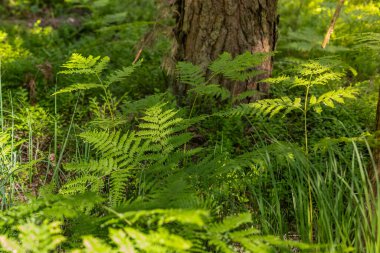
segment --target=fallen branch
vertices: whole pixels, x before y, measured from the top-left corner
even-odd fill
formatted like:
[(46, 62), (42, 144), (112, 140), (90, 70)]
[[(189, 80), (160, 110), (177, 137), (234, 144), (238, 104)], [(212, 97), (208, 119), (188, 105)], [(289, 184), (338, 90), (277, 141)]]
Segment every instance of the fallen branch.
[(339, 1), (336, 8), (334, 15), (332, 19), (328, 30), (325, 36), (324, 40), (322, 44), (322, 48), (325, 48), (329, 41), (332, 33), (333, 33), (335, 25), (340, 13), (345, 1), (346, 0), (339, 0)]

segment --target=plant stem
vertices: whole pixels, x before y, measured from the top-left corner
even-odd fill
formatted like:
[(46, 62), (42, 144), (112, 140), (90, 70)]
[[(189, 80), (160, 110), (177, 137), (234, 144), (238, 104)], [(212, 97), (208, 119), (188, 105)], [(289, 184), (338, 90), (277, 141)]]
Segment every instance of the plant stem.
[(307, 122), (307, 118), (308, 104), (308, 100), (310, 88), (309, 84), (306, 88), (306, 93), (305, 98), (304, 109), (303, 114), (304, 112), (304, 128), (305, 146), (305, 152), (307, 156), (308, 154), (308, 137)]
[[(308, 207), (308, 214), (309, 234), (309, 242), (313, 242), (313, 209), (312, 190), (311, 186), (310, 169), (310, 165), (308, 165), (307, 177), (308, 183), (308, 196), (309, 200)], [(305, 155), (308, 156), (308, 139), (307, 120), (308, 104), (310, 89), (312, 85), (311, 83), (312, 75), (311, 75), (309, 80), (309, 84), (306, 86), (306, 90), (304, 106), (304, 128), (305, 148)]]
[(98, 74), (96, 74), (96, 76), (101, 84), (104, 92), (105, 93), (105, 97), (104, 97), (106, 101), (107, 106), (111, 116), (111, 119), (114, 120), (114, 117), (113, 112), (111, 107), (111, 103), (109, 98), (108, 96), (108, 92), (107, 87), (109, 86), (104, 85)]
[(75, 116), (79, 100), (79, 94), (78, 96), (71, 119), (70, 124), (68, 129), (67, 134), (62, 146), (58, 161), (55, 167), (55, 169), (53, 175), (53, 179), (55, 182), (57, 187), (59, 187), (59, 173), (58, 175), (60, 165), (62, 161), (65, 149), (70, 135), (71, 129), (73, 125), (74, 121), (74, 116)]
[(0, 55), (0, 110), (1, 116), (0, 114), (1, 120), (1, 130), (4, 131), (4, 126), (3, 109), (3, 104), (2, 87), (2, 67), (1, 62), (2, 64), (1, 57)]

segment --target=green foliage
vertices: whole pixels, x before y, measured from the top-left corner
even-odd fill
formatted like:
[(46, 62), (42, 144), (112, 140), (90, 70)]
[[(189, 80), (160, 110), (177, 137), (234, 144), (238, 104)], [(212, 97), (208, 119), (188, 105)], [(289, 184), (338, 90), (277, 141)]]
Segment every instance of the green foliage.
[(53, 95), (55, 95), (63, 93), (70, 93), (70, 92), (86, 90), (97, 88), (101, 88), (104, 87), (100, 84), (89, 83), (83, 84), (85, 83), (78, 83), (80, 84), (75, 84), (62, 89), (52, 94)]
[(81, 175), (67, 183), (60, 189), (60, 193), (65, 194), (71, 194), (85, 191), (87, 189), (98, 193), (103, 187), (103, 180), (108, 180), (109, 175), (110, 185), (109, 193), (110, 203), (114, 206), (120, 204), (125, 200), (126, 194), (125, 190), (130, 179), (135, 177), (139, 170), (147, 170), (151, 167), (157, 166), (175, 157), (177, 162), (181, 160), (177, 153), (180, 147), (190, 140), (190, 135), (180, 133), (189, 125), (181, 118), (176, 118), (177, 111), (171, 110), (162, 110), (163, 105), (158, 105), (147, 110), (139, 126), (140, 130), (136, 132), (132, 131), (122, 134), (119, 132), (97, 131), (85, 132), (80, 135), (84, 140), (92, 145), (102, 158), (96, 161), (92, 160), (86, 163), (70, 164), (64, 167), (69, 171), (73, 171)]
[(65, 237), (62, 235), (61, 224), (60, 222), (49, 222), (45, 220), (42, 224), (36, 224), (31, 222), (18, 226), (18, 229), (20, 233), (18, 237), (20, 242), (5, 236), (0, 236), (0, 243), (2, 247), (7, 252), (14, 252), (18, 253), (29, 252), (34, 252), (47, 253), (55, 250), (58, 245), (65, 241)]
[(222, 112), (221, 115), (226, 115), (234, 117), (234, 116), (253, 115), (259, 115), (272, 117), (281, 112), (282, 115), (284, 116), (294, 110), (302, 110), (301, 98), (297, 98), (293, 101), (288, 97), (282, 97), (284, 98), (268, 99), (264, 99), (254, 103), (249, 104), (245, 104), (238, 106), (238, 107), (226, 112)]
[(236, 81), (245, 81), (255, 76), (263, 72), (255, 70), (254, 67), (260, 66), (270, 55), (262, 53), (250, 54), (252, 53), (247, 52), (243, 54), (236, 56), (233, 60), (231, 54), (225, 52), (219, 56), (219, 58), (214, 61), (210, 64), (209, 69), (216, 75), (220, 74), (231, 80)]
[(27, 50), (22, 47), (22, 42), (21, 38), (17, 38), (12, 41), (8, 38), (8, 34), (4, 31), (0, 30), (0, 58), (1, 62), (5, 63), (12, 62), (18, 59), (22, 58), (26, 58), (29, 54)]
[[(377, 143), (372, 133), (379, 86), (379, 4), (375, 1), (351, 1), (344, 6), (327, 49), (322, 49), (320, 45), (333, 14), (336, 0), (282, 1), (278, 4), (281, 22), (276, 55), (245, 53), (235, 57), (225, 52), (208, 65), (197, 66), (184, 62), (177, 63), (178, 82), (189, 92), (184, 98), (192, 108), (178, 106), (175, 96), (166, 90), (171, 81), (159, 67), (170, 46), (167, 34), (172, 30), (172, 1), (134, 0), (96, 0), (37, 1), (11, 0), (1, 4), (0, 58), (2, 65), (0, 81), (1, 120), (0, 147), (0, 194), (2, 211), (0, 215), (0, 244), (4, 252), (268, 252), (379, 252), (378, 226), (380, 218), (378, 204), (379, 186), (370, 179), (371, 151), (365, 147)], [(270, 94), (265, 99), (246, 104), (238, 104), (260, 96), (254, 89), (235, 95), (218, 82), (223, 78), (233, 81), (231, 86), (258, 80), (260, 66), (269, 57), (274, 58), (274, 77), (260, 81), (271, 84)], [(66, 63), (61, 63), (67, 55), (72, 55)]]
[[(90, 235), (83, 237), (84, 250), (76, 250), (73, 252), (127, 252), (127, 250), (134, 252), (166, 252), (170, 251), (181, 252), (208, 252), (216, 250), (218, 252), (237, 252), (242, 249), (233, 246), (232, 242), (238, 243), (247, 250), (254, 252), (272, 252), (277, 248), (289, 249), (289, 245), (303, 249), (311, 249), (310, 245), (293, 242), (286, 242), (274, 237), (265, 236), (261, 236), (259, 230), (252, 228), (244, 229), (240, 228), (242, 224), (247, 224), (251, 223), (251, 215), (247, 213), (234, 216), (228, 217), (220, 223), (213, 222), (208, 219), (204, 220), (209, 217), (208, 212), (201, 210), (188, 210), (174, 209), (170, 210), (154, 209), (156, 210), (121, 213), (117, 213), (118, 217), (108, 221), (108, 225), (113, 224), (117, 224), (123, 227), (118, 229), (110, 228), (109, 233), (109, 238), (113, 242), (114, 246)], [(149, 232), (144, 232), (140, 227), (144, 224), (149, 224)], [(208, 246), (205, 248), (198, 244), (202, 241), (206, 241)], [(122, 223), (128, 223), (123, 226)]]
[(74, 53), (66, 63), (62, 65), (62, 67), (67, 69), (68, 70), (63, 70), (58, 73), (65, 74), (90, 74), (99, 75), (106, 67), (110, 60), (109, 57), (105, 57), (101, 58), (100, 56), (94, 57), (92, 56), (84, 57), (80, 54), (76, 53)]
[(236, 97), (232, 97), (231, 92), (227, 89), (219, 84), (212, 83), (214, 78), (221, 75), (232, 81), (246, 81), (262, 73), (262, 72), (255, 69), (271, 55), (267, 54), (252, 54), (248, 52), (245, 53), (233, 58), (230, 53), (225, 52), (209, 65), (208, 69), (211, 73), (210, 81), (205, 79), (205, 71), (200, 66), (196, 66), (190, 63), (182, 62), (177, 63), (178, 82), (191, 86), (190, 87), (189, 92), (193, 92), (198, 95), (212, 98), (214, 97), (223, 100), (237, 101), (242, 100), (249, 96), (256, 95), (257, 91), (248, 91), (243, 94), (236, 94)]
[(216, 84), (209, 84), (205, 86), (198, 86), (189, 90), (189, 92), (193, 92), (202, 96), (205, 96), (219, 98), (219, 96), (221, 100), (225, 100), (229, 98), (230, 98), (231, 94), (230, 93), (227, 89)]
[(123, 81), (124, 79), (128, 77), (135, 72), (136, 68), (140, 67), (142, 63), (142, 60), (139, 61), (131, 66), (125, 67), (124, 68), (120, 70), (116, 70), (113, 74), (110, 75), (106, 82), (108, 86), (110, 84)]
[(314, 107), (313, 108), (317, 113), (321, 113), (322, 111), (321, 104), (322, 104), (331, 108), (335, 108), (334, 102), (336, 102), (342, 104), (344, 103), (344, 99), (355, 99), (358, 94), (358, 89), (353, 87), (349, 87), (347, 88), (340, 88), (339, 90), (335, 90), (327, 92), (318, 97), (318, 98), (314, 96), (311, 96), (309, 103), (310, 107)]
[(176, 68), (177, 68), (178, 76), (179, 79), (182, 83), (190, 85), (195, 87), (203, 85), (207, 82), (206, 81), (204, 77), (204, 73), (200, 66), (197, 66), (192, 64), (188, 62), (178, 62)]

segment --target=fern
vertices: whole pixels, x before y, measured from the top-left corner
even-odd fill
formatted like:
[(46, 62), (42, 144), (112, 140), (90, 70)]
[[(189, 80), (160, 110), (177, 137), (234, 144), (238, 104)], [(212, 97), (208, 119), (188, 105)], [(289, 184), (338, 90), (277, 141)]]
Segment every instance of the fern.
[(81, 176), (74, 179), (64, 185), (59, 191), (60, 194), (64, 194), (73, 195), (86, 192), (88, 190), (95, 192), (99, 192), (103, 187), (103, 183), (102, 182), (97, 176), (89, 175), (84, 175), (86, 176)]
[(12, 252), (23, 253), (23, 252), (48, 253), (53, 250), (64, 241), (65, 241), (65, 237), (62, 235), (61, 224), (60, 222), (53, 222), (49, 223), (45, 220), (42, 224), (35, 224), (31, 222), (18, 226), (19, 233), (19, 239), (20, 243), (13, 239), (9, 238), (5, 236), (0, 236), (0, 243), (3, 249), (8, 252)]
[(248, 52), (237, 56), (233, 60), (232, 55), (226, 52), (221, 54), (218, 59), (214, 61), (210, 64), (209, 69), (216, 75), (222, 74), (227, 78), (234, 81), (245, 81), (249, 79), (262, 73), (263, 72), (253, 69), (256, 67), (261, 65), (264, 60), (270, 56), (270, 54), (252, 54)]
[[(110, 60), (109, 57), (105, 57), (101, 58), (100, 56), (95, 57), (91, 56), (85, 57), (79, 54), (74, 53), (66, 63), (61, 66), (67, 69), (59, 72), (59, 73), (72, 75), (73, 74), (81, 74), (92, 75), (96, 78), (97, 82), (93, 83), (80, 83), (69, 86), (58, 91), (51, 95), (54, 95), (76, 91), (87, 90), (97, 88), (101, 88), (103, 91), (102, 99), (104, 99), (104, 112), (108, 111), (111, 121), (108, 120), (104, 117), (100, 119), (109, 126), (114, 126), (120, 124), (121, 121), (116, 122), (117, 107), (121, 103), (123, 96), (118, 101), (113, 95), (109, 88), (110, 85), (114, 83), (119, 82), (128, 77), (134, 72), (137, 67), (141, 66), (142, 60), (131, 66), (116, 71), (107, 78), (106, 81), (102, 81), (100, 74), (105, 70)], [(93, 124), (98, 124), (101, 122), (93, 122)], [(108, 128), (104, 124), (102, 128)], [(104, 116), (108, 116), (106, 112)]]
[(309, 62), (302, 64), (298, 72), (301, 76), (306, 77), (311, 77), (315, 79), (309, 80), (310, 85), (314, 86), (312, 85), (326, 84), (330, 81), (335, 80), (340, 80), (343, 75), (342, 73), (334, 72), (331, 68), (330, 66), (321, 64), (321, 62), (315, 61), (309, 61)]
[(188, 127), (188, 123), (181, 118), (175, 117), (178, 112), (173, 110), (162, 110), (163, 105), (157, 105), (147, 110), (143, 119), (139, 126), (140, 130), (136, 132), (132, 131), (123, 134), (120, 132), (97, 131), (85, 132), (79, 135), (87, 142), (90, 143), (101, 157), (99, 160), (91, 160), (87, 163), (69, 164), (65, 165), (66, 170), (79, 174), (78, 177), (66, 183), (59, 191), (63, 194), (71, 194), (83, 192), (87, 190), (99, 192), (103, 186), (105, 178), (108, 177), (110, 181), (109, 194), (110, 203), (114, 206), (124, 202), (126, 195), (126, 189), (131, 178), (139, 171), (143, 169), (148, 169), (153, 167), (158, 168), (170, 159), (170, 163), (177, 163), (186, 155), (176, 150), (191, 139), (191, 135), (187, 134), (180, 134), (178, 133)]
[[(124, 195), (126, 183), (128, 182), (128, 178), (131, 174), (130, 170), (136, 169), (140, 168), (139, 163), (147, 157), (143, 154), (149, 149), (149, 141), (144, 141), (133, 132), (127, 133), (123, 135), (119, 132), (86, 132), (81, 134), (81, 137), (86, 141), (93, 145), (93, 147), (103, 156), (102, 161), (108, 161), (107, 163), (101, 162), (89, 162), (93, 164), (109, 165), (102, 170), (101, 176), (110, 175), (111, 182), (110, 187), (110, 202), (114, 205), (116, 205), (124, 200)], [(69, 190), (75, 193), (77, 184), (72, 185), (69, 181), (64, 187), (65, 191)], [(95, 171), (88, 169), (86, 174), (93, 175)], [(83, 183), (78, 185), (82, 187)], [(82, 188), (77, 189), (82, 191)], [(97, 180), (102, 180), (98, 178)]]
[(356, 39), (357, 44), (356, 44), (355, 48), (360, 49), (364, 48), (365, 49), (369, 49), (374, 52), (378, 55), (380, 54), (380, 33), (363, 33), (365, 34), (360, 34), (360, 36), (357, 36)]
[(66, 63), (62, 65), (62, 67), (67, 69), (68, 70), (63, 70), (58, 73), (65, 74), (92, 74), (99, 75), (106, 67), (110, 60), (109, 57), (105, 57), (101, 58), (100, 56), (95, 57), (91, 56), (85, 57), (80, 54), (76, 53), (74, 53)]
[(216, 233), (218, 234), (227, 232), (232, 230), (236, 228), (245, 223), (247, 223), (251, 222), (251, 214), (249, 213), (243, 213), (236, 216), (231, 216), (224, 219), (223, 222), (219, 223), (215, 223), (208, 227), (208, 232), (212, 233)]
[(86, 173), (90, 172), (96, 174), (107, 175), (113, 170), (117, 167), (117, 164), (112, 157), (107, 159), (91, 160), (89, 162), (75, 163), (68, 163), (63, 166), (66, 171), (78, 173)]
[(253, 97), (254, 96), (260, 95), (260, 92), (257, 90), (248, 90), (246, 91), (245, 91), (239, 94), (234, 97), (233, 98), (233, 102), (241, 101), (249, 97)]
[(125, 67), (123, 69), (115, 71), (113, 74), (109, 75), (106, 81), (106, 84), (109, 85), (114, 83), (119, 82), (130, 76), (137, 68), (141, 66), (142, 62), (142, 60), (139, 61), (131, 66)]
[(181, 62), (177, 63), (177, 70), (179, 83), (180, 82), (191, 86), (189, 91), (198, 95), (219, 98), (222, 100), (230, 99), (230, 102), (234, 102), (242, 100), (249, 96), (256, 95), (258, 91), (248, 91), (237, 97), (232, 97), (231, 92), (220, 84), (210, 83), (216, 76), (221, 75), (233, 81), (246, 81), (264, 72), (255, 69), (259, 66), (271, 55), (269, 54), (252, 54), (248, 52), (237, 56), (234, 59), (231, 54), (225, 52), (209, 65), (208, 68), (211, 73), (208, 81), (205, 78), (205, 71), (200, 66), (196, 66), (191, 63), (185, 62)]
[(190, 85), (194, 87), (200, 86), (206, 84), (206, 79), (205, 81), (204, 73), (200, 66), (197, 66), (192, 64), (188, 62), (178, 62), (176, 68), (177, 68), (178, 78), (180, 82), (186, 84)]
[(266, 99), (258, 101), (254, 103), (240, 105), (236, 108), (230, 110), (219, 114), (221, 116), (240, 116), (247, 115), (268, 116), (271, 118), (280, 113), (284, 116), (294, 110), (301, 110), (302, 106), (300, 98), (296, 98), (293, 102), (289, 97), (281, 97), (283, 98), (270, 99)]
[(335, 107), (334, 102), (336, 102), (342, 104), (344, 103), (344, 99), (355, 99), (359, 92), (360, 91), (356, 88), (350, 87), (346, 88), (342, 88), (338, 90), (335, 90), (327, 92), (323, 94), (319, 97), (318, 98), (315, 96), (311, 96), (309, 103), (310, 105), (317, 113), (321, 113), (322, 109), (321, 104), (325, 105), (329, 107), (334, 108)]
[(180, 135), (175, 136), (174, 134), (185, 129), (189, 126), (185, 120), (181, 118), (174, 116), (179, 112), (172, 110), (162, 110), (163, 105), (159, 105), (151, 108), (146, 111), (145, 115), (142, 119), (146, 122), (142, 122), (139, 126), (142, 130), (138, 132), (138, 135), (142, 137), (150, 140), (153, 144), (157, 144), (159, 146), (151, 146), (157, 148), (164, 154), (169, 154), (175, 149), (189, 141), (191, 139), (191, 135), (185, 133)]
[(203, 86), (204, 85), (200, 85), (196, 87), (189, 90), (190, 92), (194, 92), (200, 95), (203, 95), (213, 97), (219, 97), (223, 100), (230, 98), (231, 94), (227, 89), (216, 84), (210, 84)]
[(60, 90), (52, 94), (52, 96), (59, 94), (66, 93), (70, 93), (76, 91), (83, 90), (87, 90), (97, 88), (103, 88), (103, 85), (99, 84), (89, 83), (81, 83), (77, 84), (74, 84)]

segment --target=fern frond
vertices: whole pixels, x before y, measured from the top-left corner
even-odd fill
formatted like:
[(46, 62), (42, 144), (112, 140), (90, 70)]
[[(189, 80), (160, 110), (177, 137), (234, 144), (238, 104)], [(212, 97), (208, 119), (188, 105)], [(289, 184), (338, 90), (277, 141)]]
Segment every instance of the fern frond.
[(238, 107), (226, 112), (222, 113), (221, 116), (233, 116), (254, 115), (269, 116), (270, 118), (276, 115), (282, 111), (282, 115), (284, 116), (294, 110), (302, 109), (301, 100), (300, 98), (295, 98), (293, 102), (289, 97), (281, 97), (283, 98), (267, 99), (260, 100), (254, 103), (239, 105)]
[(112, 84), (113, 83), (119, 82), (130, 76), (137, 68), (141, 66), (142, 62), (142, 60), (139, 60), (139, 61), (131, 66), (125, 67), (123, 69), (119, 70), (116, 71), (107, 78), (106, 83), (108, 85)]
[(168, 153), (176, 147), (171, 145), (178, 142), (178, 140), (174, 142), (170, 142), (171, 136), (177, 132), (176, 126), (181, 124), (184, 120), (181, 118), (174, 117), (178, 112), (174, 110), (162, 110), (163, 105), (159, 105), (151, 108), (147, 110), (144, 117), (142, 118), (145, 122), (139, 123), (139, 128), (141, 129), (137, 134), (142, 137), (150, 140), (154, 143), (160, 144), (164, 153)]
[(148, 234), (143, 233), (136, 229), (131, 228), (127, 227), (123, 229), (128, 235), (135, 243), (135, 247), (139, 248), (144, 252), (184, 252), (192, 247), (191, 241), (186, 240), (179, 236), (174, 234), (169, 233), (165, 228), (161, 228), (156, 231), (152, 231)]
[[(129, 252), (131, 253), (136, 252), (135, 247), (134, 249), (133, 244), (124, 231), (119, 229), (120, 230), (114, 229), (110, 229), (109, 231), (111, 240), (112, 240), (119, 249), (119, 252)], [(96, 251), (99, 252), (105, 252), (103, 251)]]
[(334, 101), (335, 102), (342, 104), (344, 103), (344, 99), (355, 99), (359, 92), (360, 91), (356, 88), (352, 87), (348, 87), (346, 88), (342, 88), (338, 90), (333, 90), (325, 93), (319, 97), (318, 98), (314, 96), (311, 97), (309, 103), (317, 113), (321, 113), (322, 109), (321, 104), (333, 108), (335, 107)]
[(287, 43), (283, 43), (282, 47), (303, 52), (309, 52), (314, 49), (320, 50), (321, 46), (320, 47), (320, 42), (321, 36), (316, 31), (316, 29), (307, 28), (302, 30), (294, 31), (289, 31), (287, 35), (286, 34)]
[(207, 230), (212, 233), (216, 233), (219, 234), (227, 232), (232, 230), (238, 227), (243, 224), (252, 222), (251, 214), (249, 213), (242, 213), (237, 215), (233, 216), (226, 217), (221, 223), (215, 223), (210, 225)]
[(348, 137), (343, 136), (343, 137), (336, 138), (326, 137), (322, 139), (315, 144), (313, 148), (315, 150), (320, 150), (324, 151), (328, 149), (330, 147), (339, 143), (354, 143), (352, 142), (359, 143), (367, 143), (374, 140), (374, 136), (367, 132), (363, 132), (360, 136)]
[(225, 88), (217, 84), (210, 84), (206, 85), (199, 85), (194, 88), (189, 90), (190, 91), (194, 92), (200, 95), (210, 96), (213, 97), (219, 97), (223, 100), (227, 99), (230, 97), (231, 93)]
[[(127, 220), (132, 224), (136, 223), (140, 220), (144, 220), (148, 218), (152, 224), (154, 222), (160, 226), (171, 223), (176, 222), (183, 224), (192, 224), (201, 227), (205, 225), (205, 218), (209, 217), (209, 212), (205, 210), (199, 209), (194, 210), (192, 209), (155, 209), (151, 210), (145, 210), (131, 211), (119, 214), (119, 220)], [(118, 222), (113, 220), (108, 225), (112, 224), (114, 222)]]
[(99, 56), (95, 57), (91, 55), (87, 57), (82, 56), (82, 55), (77, 53), (73, 53), (70, 58), (66, 63), (62, 65), (62, 67), (67, 69), (59, 72), (61, 74), (94, 74), (99, 75), (106, 67), (110, 60), (107, 56), (102, 58)]
[(134, 132), (124, 134), (122, 138), (120, 138), (120, 132), (97, 131), (90, 131), (79, 134), (81, 138), (83, 138), (87, 142), (91, 144), (97, 151), (103, 154), (103, 157), (115, 157), (124, 153), (120, 149), (127, 140), (129, 138), (130, 141), (133, 141), (134, 136)]
[(318, 75), (331, 71), (330, 67), (321, 64), (317, 61), (309, 61), (309, 62), (302, 64), (299, 70), (299, 73), (303, 76), (314, 76)]
[(95, 192), (99, 192), (103, 185), (102, 179), (96, 176), (90, 175), (86, 175), (84, 176), (80, 176), (70, 181), (64, 185), (63, 185), (59, 191), (60, 194), (67, 195), (72, 195), (85, 192), (88, 190)]
[(256, 95), (258, 95), (261, 93), (257, 90), (249, 90), (245, 91), (233, 97), (233, 100), (234, 102), (243, 100), (249, 97), (252, 97)]
[(64, 88), (52, 94), (52, 96), (63, 93), (69, 93), (74, 91), (83, 90), (87, 90), (96, 88), (100, 88), (104, 87), (100, 84), (88, 83), (77, 83), (79, 84), (74, 84)]
[(272, 84), (277, 84), (290, 80), (290, 77), (288, 76), (282, 75), (284, 76), (282, 76), (267, 78), (261, 81), (262, 82)]
[(218, 59), (214, 61), (210, 64), (209, 68), (215, 75), (221, 74), (227, 78), (234, 81), (244, 81), (249, 79), (262, 73), (263, 72), (253, 69), (262, 64), (263, 61), (268, 58), (270, 54), (252, 54), (248, 52), (237, 56), (233, 59), (230, 53), (224, 52), (226, 53), (221, 54)]
[(110, 202), (112, 206), (117, 206), (123, 202), (125, 201), (127, 184), (131, 175), (129, 171), (125, 169), (123, 170), (118, 170), (112, 173), (110, 179)]
[(117, 168), (117, 165), (113, 158), (103, 158), (105, 159), (95, 160), (90, 160), (89, 162), (75, 163), (68, 163), (64, 165), (64, 169), (67, 171), (72, 172), (86, 174), (91, 173), (95, 174), (108, 175), (109, 173)]
[(0, 242), (1, 248), (5, 250), (6, 251), (10, 252), (14, 252), (18, 253), (19, 252), (23, 252), (24, 250), (18, 241), (8, 237), (4, 235), (1, 235), (0, 238)]
[(311, 81), (305, 78), (300, 77), (296, 76), (293, 81), (293, 83), (292, 87), (303, 86), (303, 87), (307, 87), (307, 86), (311, 85)]
[[(88, 131), (80, 134), (81, 138), (92, 146), (102, 158), (97, 161), (91, 161), (86, 163), (72, 164), (65, 165), (66, 170), (82, 174), (81, 176), (69, 182), (63, 186), (60, 193), (71, 194), (84, 191), (90, 189), (94, 190), (101, 189), (104, 179), (109, 178), (110, 185), (109, 192), (110, 201), (113, 206), (118, 205), (125, 200), (127, 185), (132, 177), (136, 176), (136, 170), (144, 168), (151, 171), (158, 170), (163, 170), (164, 164), (172, 168), (178, 166), (178, 163), (184, 158), (200, 150), (195, 148), (194, 152), (179, 152), (178, 148), (190, 140), (192, 136), (188, 133), (181, 133), (182, 130), (188, 126), (191, 121), (186, 121), (176, 116), (178, 112), (172, 109), (167, 110), (163, 110), (164, 104), (159, 104), (147, 110), (139, 126), (140, 130), (136, 132), (132, 131), (123, 134), (119, 131)], [(91, 175), (99, 180), (98, 181), (92, 180)], [(98, 182), (99, 187), (94, 183)]]
[(240, 225), (252, 222), (251, 215), (250, 213), (243, 213), (234, 216), (230, 216), (226, 218), (220, 223), (212, 223), (207, 227), (207, 231), (209, 235), (209, 244), (215, 246), (219, 252), (223, 252), (230, 253), (236, 252), (232, 248), (232, 246), (224, 240), (226, 237), (225, 233), (229, 234), (233, 230), (239, 227)]
[(181, 83), (187, 84), (195, 87), (206, 84), (206, 81), (204, 76), (204, 72), (201, 68), (201, 67), (188, 62), (178, 62), (176, 66), (176, 70), (178, 75), (178, 78)]
[(337, 81), (341, 79), (344, 75), (345, 74), (341, 73), (330, 71), (318, 76), (312, 81), (313, 85), (325, 85), (332, 81)]
[(360, 36), (357, 36), (357, 42), (355, 48), (359, 48), (359, 49), (363, 48), (372, 50), (373, 51), (378, 54), (380, 54), (380, 33), (363, 33), (365, 34), (360, 34)]
[(209, 244), (215, 247), (218, 250), (215, 252), (231, 253), (235, 253), (233, 249), (232, 250), (232, 246), (222, 240), (223, 239), (219, 237), (221, 236), (215, 235), (211, 235), (209, 239)]
[(86, 253), (105, 252), (109, 253), (116, 252), (112, 249), (113, 248), (101, 240), (92, 236), (83, 236), (82, 238), (83, 240), (84, 250), (74, 250), (73, 253)]

